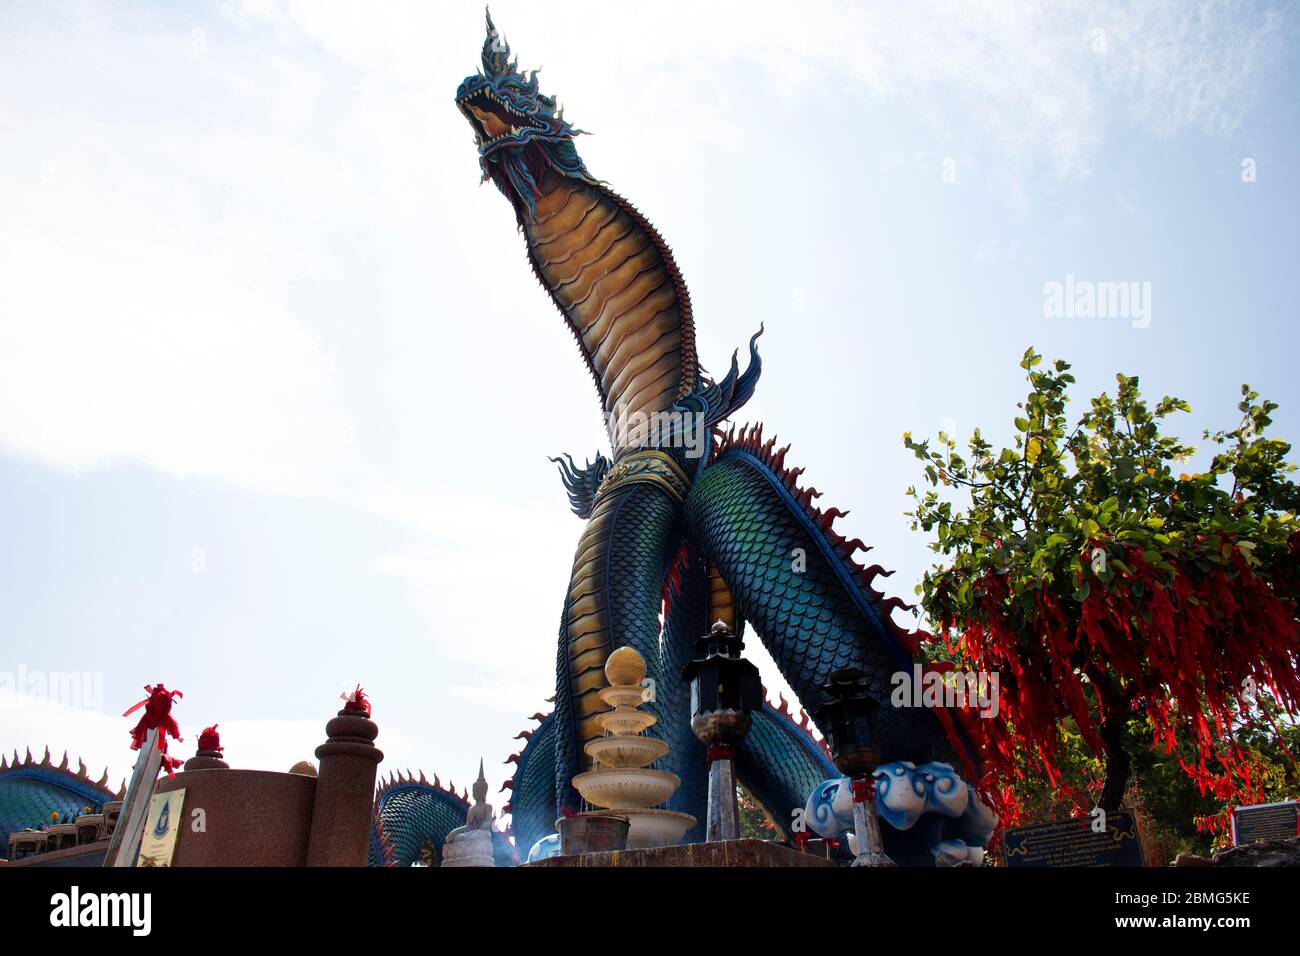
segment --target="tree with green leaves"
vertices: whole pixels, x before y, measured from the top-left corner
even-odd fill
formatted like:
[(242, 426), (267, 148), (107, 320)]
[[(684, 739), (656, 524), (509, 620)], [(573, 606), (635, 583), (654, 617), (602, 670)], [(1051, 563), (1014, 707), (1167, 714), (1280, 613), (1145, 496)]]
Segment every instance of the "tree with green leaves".
[(1031, 388), (1016, 417), (1013, 447), (996, 449), (976, 431), (962, 453), (951, 436), (918, 442), (905, 433), (904, 443), (924, 465), (925, 490), (911, 488), (913, 528), (937, 535), (931, 548), (942, 557), (917, 586), (921, 607), (955, 657), (973, 670), (1000, 674), (1000, 718), (984, 722), (986, 764), (1010, 792), (1045, 773), (1051, 787), (1067, 785), (1066, 773), (1093, 759), (1101, 773), (1085, 785), (1102, 809), (1115, 810), (1124, 794), (1134, 759), (1130, 723), (1145, 725), (1151, 745), (1172, 756), (1203, 793), (1225, 801), (1260, 793), (1257, 765), (1241, 732), (1265, 714), (1293, 718), (1300, 703), (1300, 631), (1296, 626), (1300, 597), (1300, 491), (1291, 479), (1290, 444), (1265, 434), (1276, 406), (1243, 385), (1237, 427), (1203, 435), (1216, 449), (1207, 470), (1190, 475), (1178, 469), (1195, 451), (1165, 431), (1170, 416), (1191, 411), (1186, 402), (1169, 396), (1150, 406), (1134, 377), (1118, 374), (1115, 394), (1101, 394), (1074, 420), (1067, 413), (1067, 389), (1075, 381), (1064, 360), (1046, 367), (1031, 348), (1020, 361)]
[(736, 790), (740, 828), (740, 837), (748, 839), (771, 840), (779, 839), (780, 831), (759, 802), (742, 785), (737, 785)]

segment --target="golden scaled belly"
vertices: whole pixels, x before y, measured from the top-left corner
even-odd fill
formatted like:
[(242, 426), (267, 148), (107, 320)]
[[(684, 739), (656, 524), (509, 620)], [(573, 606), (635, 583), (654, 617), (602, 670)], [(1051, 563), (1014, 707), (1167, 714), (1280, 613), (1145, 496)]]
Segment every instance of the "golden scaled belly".
[(566, 626), (574, 716), (580, 741), (585, 742), (601, 735), (601, 731), (594, 721), (594, 715), (607, 709), (596, 693), (606, 685), (603, 675), (604, 662), (612, 651), (608, 590), (609, 538), (613, 499), (608, 497), (597, 504), (580, 540), (575, 556), (568, 597)]
[[(583, 744), (603, 735), (595, 716), (609, 709), (598, 695), (607, 684), (603, 669), (610, 652), (625, 645), (635, 647), (646, 660), (650, 677), (661, 681), (660, 626), (660, 599), (662, 579), (677, 522), (680, 497), (653, 482), (631, 482), (599, 496), (576, 551), (566, 604), (565, 634), (573, 723), (578, 739), (578, 760), (585, 763)], [(657, 714), (658, 702), (651, 702), (647, 709)]]
[[(570, 324), (600, 390), (608, 422), (637, 422), (637, 416), (665, 410), (695, 385), (696, 367), (689, 297), (665, 244), (648, 222), (628, 204), (600, 186), (550, 174), (543, 180), (535, 214), (525, 225), (529, 251), (535, 271)], [(615, 435), (616, 448), (634, 444)]]

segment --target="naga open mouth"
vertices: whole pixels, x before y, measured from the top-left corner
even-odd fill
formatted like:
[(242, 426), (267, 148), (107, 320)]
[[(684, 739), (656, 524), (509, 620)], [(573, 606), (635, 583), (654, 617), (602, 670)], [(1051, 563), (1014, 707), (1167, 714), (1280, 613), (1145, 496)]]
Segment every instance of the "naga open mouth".
[(522, 133), (546, 131), (547, 127), (544, 123), (520, 111), (498, 96), (489, 87), (483, 86), (456, 103), (474, 128), (480, 148), (491, 146), (512, 136), (519, 137)]

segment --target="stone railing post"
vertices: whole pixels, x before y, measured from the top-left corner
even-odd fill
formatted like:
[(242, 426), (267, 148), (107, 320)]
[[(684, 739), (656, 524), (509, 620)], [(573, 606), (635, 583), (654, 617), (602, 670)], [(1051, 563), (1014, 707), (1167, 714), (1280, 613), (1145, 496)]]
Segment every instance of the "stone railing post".
[(366, 866), (378, 763), (383, 760), (383, 753), (373, 744), (378, 732), (378, 726), (366, 716), (346, 708), (326, 724), (327, 739), (315, 752), (319, 765), (307, 855), (307, 866)]

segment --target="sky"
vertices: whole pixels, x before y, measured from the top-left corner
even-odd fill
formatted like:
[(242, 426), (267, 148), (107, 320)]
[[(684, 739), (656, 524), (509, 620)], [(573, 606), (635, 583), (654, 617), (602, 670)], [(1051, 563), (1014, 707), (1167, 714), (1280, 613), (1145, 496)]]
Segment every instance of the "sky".
[[(361, 682), (372, 697), (386, 773), (410, 768), (468, 785), (482, 756), (495, 792), (531, 714), (550, 708), (557, 627), (580, 525), (547, 456), (607, 451), (595, 391), (560, 317), (530, 273), (508, 203), (480, 179), (471, 131), (452, 103), (457, 83), (476, 68), (483, 32), (481, 3), (6, 3), (0, 23), (0, 751), (67, 753), (120, 780), (132, 765), (123, 711), (157, 680), (186, 694), (176, 706), (188, 756), (201, 728), (218, 722), (231, 765), (281, 770), (311, 755), (342, 692)], [(492, 16), (523, 65), (564, 104), (589, 170), (639, 206), (672, 245), (693, 297), (701, 362), (719, 372), (762, 323), (763, 379), (738, 421), (763, 421), (830, 504), (852, 512), (836, 528), (873, 546), (893, 592), (907, 599), (933, 555), (904, 515), (919, 469), (900, 437), (971, 433), (1009, 443), (1026, 347), (1074, 363), (1077, 402), (1137, 373), (1146, 392), (1188, 399), (1181, 436), (1232, 425), (1243, 381), (1278, 403), (1277, 434), (1300, 435), (1295, 282), (1300, 240), (1299, 10), (1265, 3), (674, 3), (500, 2)], [(1128, 307), (1108, 316), (1051, 309), (1048, 289), (1134, 282)], [(747, 647), (773, 696), (784, 686), (755, 639)]]

